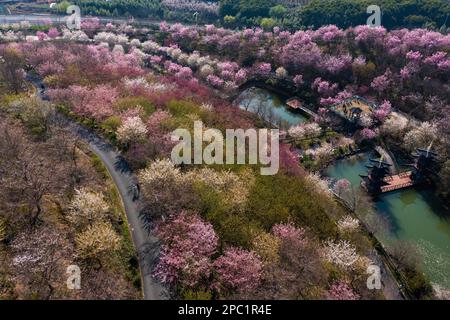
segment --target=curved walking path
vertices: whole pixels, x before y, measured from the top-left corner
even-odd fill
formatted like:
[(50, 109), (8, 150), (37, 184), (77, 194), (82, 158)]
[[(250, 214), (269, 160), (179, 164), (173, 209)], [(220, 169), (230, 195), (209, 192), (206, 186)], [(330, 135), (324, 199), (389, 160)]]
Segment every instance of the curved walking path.
[(158, 239), (153, 236), (147, 231), (143, 222), (139, 215), (139, 201), (133, 201), (133, 197), (129, 192), (136, 179), (127, 164), (116, 150), (112, 146), (93, 134), (87, 129), (78, 124), (66, 119), (61, 119), (67, 122), (65, 127), (78, 137), (85, 141), (93, 152), (100, 158), (110, 174), (120, 193), (126, 214), (130, 230), (137, 253), (139, 261), (144, 297), (144, 299), (153, 300), (163, 299), (165, 295), (164, 288), (152, 277), (151, 272), (159, 252)]
[[(116, 149), (110, 144), (106, 142), (99, 136), (80, 124), (60, 113), (55, 113), (54, 117), (56, 122), (76, 136), (87, 143), (89, 147), (101, 160), (109, 172), (121, 196), (133, 242), (137, 252), (140, 268), (144, 299), (149, 300), (158, 300), (167, 299), (168, 295), (163, 285), (158, 282), (152, 277), (151, 272), (159, 253), (159, 244), (158, 239), (149, 233), (145, 226), (144, 222), (140, 217), (140, 200), (133, 201), (133, 197), (129, 191), (137, 180), (129, 166)], [(43, 84), (41, 80), (35, 77), (28, 77), (28, 80), (36, 87), (38, 99), (46, 100)]]

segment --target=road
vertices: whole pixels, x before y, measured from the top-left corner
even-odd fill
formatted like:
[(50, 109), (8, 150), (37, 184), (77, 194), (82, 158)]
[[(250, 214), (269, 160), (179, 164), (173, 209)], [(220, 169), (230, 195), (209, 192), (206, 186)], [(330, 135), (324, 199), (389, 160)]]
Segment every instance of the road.
[[(74, 135), (87, 143), (92, 151), (100, 158), (110, 174), (120, 193), (125, 210), (130, 230), (138, 256), (143, 288), (144, 299), (149, 300), (160, 300), (168, 298), (168, 292), (164, 287), (152, 277), (151, 272), (159, 253), (159, 244), (158, 239), (151, 234), (147, 229), (144, 222), (140, 217), (140, 200), (133, 201), (133, 197), (129, 191), (137, 180), (129, 166), (116, 149), (110, 144), (106, 142), (99, 136), (88, 129), (72, 120), (60, 113), (55, 113), (55, 120), (62, 126), (70, 131)], [(37, 89), (37, 96), (43, 100), (47, 100), (43, 83), (39, 78), (31, 76), (26, 77)]]
[[(43, 24), (50, 20), (53, 23), (65, 23), (65, 19), (70, 15), (63, 15), (41, 14), (33, 14), (14, 14), (10, 15), (2, 14), (0, 16), (0, 24), (4, 24), (19, 23), (23, 21), (27, 21), (34, 25), (38, 25)], [(99, 17), (98, 17), (101, 22), (104, 23), (110, 22), (117, 23), (127, 23), (129, 20), (126, 18)], [(158, 23), (158, 21), (139, 19), (135, 19), (135, 22), (142, 23), (150, 24), (154, 24)]]
[[(63, 15), (41, 14), (17, 14), (13, 13), (12, 15), (0, 14), (0, 24), (6, 24), (19, 23), (23, 21), (27, 21), (33, 25), (44, 25), (49, 19), (52, 23), (57, 24), (66, 23), (65, 19), (70, 15)], [(114, 17), (92, 16), (88, 16), (97, 18), (104, 24), (110, 22), (116, 24), (130, 23), (129, 19), (125, 17)], [(132, 23), (144, 26), (157, 25), (162, 21), (160, 20), (135, 18)], [(184, 25), (189, 26), (195, 26), (189, 23), (184, 23)], [(167, 24), (171, 25), (174, 23), (169, 23)], [(80, 17), (83, 19), (83, 15)]]

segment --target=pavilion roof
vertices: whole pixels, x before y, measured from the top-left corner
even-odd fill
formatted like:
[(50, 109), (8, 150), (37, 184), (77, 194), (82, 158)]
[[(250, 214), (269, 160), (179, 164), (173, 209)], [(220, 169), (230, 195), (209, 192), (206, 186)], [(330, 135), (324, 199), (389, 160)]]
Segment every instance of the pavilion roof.
[(359, 115), (368, 114), (372, 114), (373, 110), (377, 108), (375, 104), (370, 102), (366, 99), (362, 97), (358, 96), (354, 96), (339, 103), (335, 104), (330, 107), (330, 110), (349, 121), (353, 121), (354, 120), (353, 116), (356, 114)]

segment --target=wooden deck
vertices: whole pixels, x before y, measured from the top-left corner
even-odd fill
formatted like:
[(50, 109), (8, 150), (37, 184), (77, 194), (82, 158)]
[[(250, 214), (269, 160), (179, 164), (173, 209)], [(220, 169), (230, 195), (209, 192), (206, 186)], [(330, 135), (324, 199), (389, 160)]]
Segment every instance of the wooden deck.
[(389, 184), (386, 185), (381, 187), (381, 192), (384, 193), (401, 189), (406, 188), (413, 186), (413, 181), (411, 177), (412, 172), (408, 170), (408, 172), (401, 173), (397, 175), (389, 176), (384, 179), (385, 182)]

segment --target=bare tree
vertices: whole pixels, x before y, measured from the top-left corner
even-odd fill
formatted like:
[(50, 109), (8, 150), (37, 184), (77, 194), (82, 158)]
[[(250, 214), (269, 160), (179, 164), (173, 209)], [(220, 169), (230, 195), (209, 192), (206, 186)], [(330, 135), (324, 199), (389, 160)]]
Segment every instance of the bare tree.
[(322, 285), (326, 282), (326, 274), (316, 249), (312, 243), (304, 245), (291, 241), (284, 240), (281, 245), (279, 251), (280, 258), (279, 261), (265, 266), (262, 283), (255, 293), (251, 293), (251, 298), (262, 299), (305, 299), (316, 298), (321, 294), (313, 291)]
[(13, 48), (7, 48), (0, 52), (1, 57), (0, 62), (0, 75), (3, 81), (10, 90), (17, 94), (21, 90), (24, 83), (25, 73), (23, 69), (25, 62), (23, 55), (20, 52)]
[(28, 222), (31, 226), (35, 226), (39, 220), (43, 210), (43, 201), (45, 196), (50, 193), (57, 194), (62, 194), (67, 187), (67, 180), (68, 172), (66, 164), (55, 159), (55, 155), (46, 143), (36, 144), (31, 143), (19, 127), (4, 123), (0, 129), (4, 132), (5, 138), (0, 143), (0, 163), (3, 165), (0, 174), (2, 178), (2, 183), (0, 187), (0, 197), (3, 198), (2, 204), (7, 207), (9, 212), (16, 212), (21, 211), (27, 214)]
[(91, 300), (102, 299), (137, 299), (139, 298), (137, 290), (131, 286), (122, 275), (105, 270), (95, 270), (91, 268), (82, 269), (82, 286), (79, 298)]
[(64, 276), (65, 270), (63, 261), (69, 260), (73, 252), (72, 247), (63, 233), (55, 227), (43, 226), (30, 233), (26, 231), (18, 235), (11, 244), (13, 256), (14, 275), (17, 281), (23, 284), (26, 291), (25, 295), (32, 295), (36, 294), (43, 299), (51, 299), (54, 295), (57, 288), (65, 284)]

